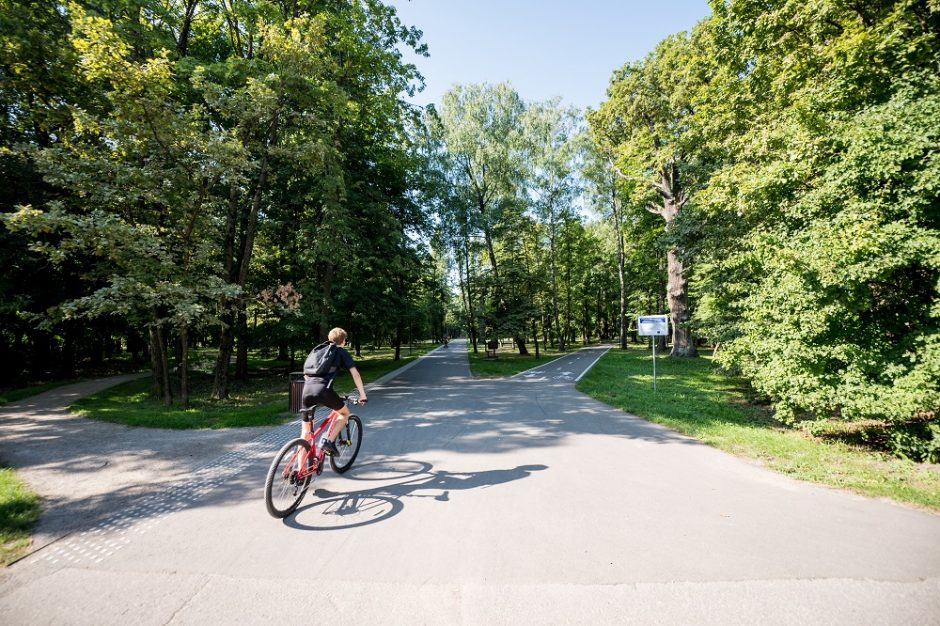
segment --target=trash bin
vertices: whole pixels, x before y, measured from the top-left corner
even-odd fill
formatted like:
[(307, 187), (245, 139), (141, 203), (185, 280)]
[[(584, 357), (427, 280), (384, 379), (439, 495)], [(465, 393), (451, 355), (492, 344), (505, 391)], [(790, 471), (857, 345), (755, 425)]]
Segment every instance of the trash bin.
[(292, 413), (298, 413), (302, 408), (303, 399), (302, 394), (304, 383), (304, 376), (303, 372), (293, 372), (289, 374), (289, 411)]

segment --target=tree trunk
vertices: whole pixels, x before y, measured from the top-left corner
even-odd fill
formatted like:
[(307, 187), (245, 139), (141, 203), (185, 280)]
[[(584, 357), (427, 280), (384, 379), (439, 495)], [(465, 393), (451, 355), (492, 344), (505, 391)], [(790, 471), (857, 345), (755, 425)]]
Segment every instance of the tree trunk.
[(153, 396), (158, 398), (163, 396), (163, 373), (161, 370), (162, 366), (160, 342), (155, 323), (148, 326), (149, 333), (152, 379), (151, 392)]
[(199, 0), (187, 0), (184, 15), (183, 23), (180, 29), (180, 34), (177, 43), (177, 51), (182, 58), (188, 55), (188, 47), (189, 37), (192, 26), (192, 22), (195, 10)]
[(183, 409), (189, 409), (188, 360), (189, 344), (188, 327), (184, 322), (180, 329), (180, 360), (179, 364), (180, 370), (180, 407)]
[[(469, 239), (465, 240), (464, 266), (459, 269), (458, 273), (461, 278), (460, 284), (461, 292), (467, 311), (469, 336), (473, 349), (474, 354), (478, 353), (476, 326), (476, 321), (473, 311), (471, 281), (471, 269), (469, 261)], [(464, 289), (464, 282), (462, 278), (465, 269), (466, 275), (465, 292)]]
[(234, 334), (235, 314), (231, 312), (227, 312), (222, 316), (220, 342), (214, 375), (213, 390), (211, 397), (214, 400), (221, 400), (227, 398), (228, 373), (234, 342)]
[(237, 337), (238, 339), (236, 357), (235, 376), (237, 380), (244, 382), (248, 382), (248, 352), (249, 344), (247, 318), (244, 299), (239, 303), (239, 310), (237, 318)]
[(324, 265), (324, 274), (322, 287), (319, 328), (319, 343), (327, 340), (330, 329), (331, 300), (332, 286), (335, 268), (332, 262), (326, 261)]
[(618, 274), (620, 290), (619, 311), (618, 324), (620, 348), (625, 350), (627, 346), (626, 329), (626, 296), (625, 273), (625, 255), (620, 208), (619, 201), (616, 194), (616, 186), (612, 183), (612, 208), (614, 216), (618, 257)]
[(537, 361), (540, 357), (540, 350), (538, 337), (536, 320), (534, 318), (532, 321), (532, 328), (533, 338), (535, 350), (535, 357)]
[(152, 364), (155, 382), (154, 389), (158, 396), (162, 396), (166, 406), (172, 405), (172, 390), (168, 362), (168, 357), (161, 325), (158, 321), (157, 311), (153, 311), (153, 321), (150, 326)]
[(694, 357), (699, 356), (688, 325), (690, 315), (687, 290), (687, 280), (684, 274), (683, 264), (674, 250), (670, 249), (667, 253), (668, 273), (667, 295), (670, 309), (673, 334), (672, 339), (673, 344), (670, 356), (679, 357)]
[[(214, 400), (221, 400), (227, 398), (228, 371), (234, 339), (233, 338), (234, 313), (224, 309), (220, 319), (220, 333), (219, 346), (213, 381), (213, 389), (210, 397)], [(239, 209), (238, 188), (233, 184), (230, 188), (228, 204), (228, 212), (226, 225), (224, 259), (224, 275), (230, 283), (237, 283), (237, 273), (234, 266), (234, 250)], [(222, 302), (223, 307), (227, 304)]]
[[(227, 224), (225, 269), (227, 275), (234, 278), (234, 284), (243, 289), (246, 284), (253, 250), (261, 201), (269, 173), (270, 149), (276, 145), (278, 136), (278, 114), (274, 113), (266, 140), (265, 151), (259, 167), (259, 174), (248, 211), (243, 215), (244, 231), (237, 263), (233, 269), (234, 249), (234, 226), (237, 215), (237, 189), (233, 186), (230, 191), (229, 212)], [(227, 325), (223, 315), (222, 333), (214, 380), (212, 399), (222, 399), (227, 398), (228, 366), (233, 346), (232, 327), (236, 320), (234, 315), (229, 318), (231, 323)], [(242, 312), (244, 305), (239, 305)]]
[(550, 227), (550, 260), (552, 288), (552, 316), (553, 320), (552, 329), (552, 333), (558, 336), (558, 348), (561, 352), (565, 350), (564, 340), (558, 331), (560, 324), (558, 298), (557, 272), (556, 257), (556, 244), (555, 225), (553, 222)]
[[(490, 263), (492, 268), (494, 291), (494, 305), (497, 317), (501, 316), (503, 306), (501, 290), (501, 286), (493, 241), (489, 226), (487, 225), (485, 212), (486, 206), (484, 202), (480, 199), (479, 204), (479, 208), (484, 224), (483, 229), (485, 242)], [(499, 340), (499, 331), (495, 322), (492, 326), (493, 334), (493, 340)], [(480, 312), (485, 315), (485, 308)]]
[(514, 340), (518, 348), (519, 354), (522, 356), (529, 356), (529, 353), (526, 347), (525, 342), (523, 338), (519, 336), (514, 336)]

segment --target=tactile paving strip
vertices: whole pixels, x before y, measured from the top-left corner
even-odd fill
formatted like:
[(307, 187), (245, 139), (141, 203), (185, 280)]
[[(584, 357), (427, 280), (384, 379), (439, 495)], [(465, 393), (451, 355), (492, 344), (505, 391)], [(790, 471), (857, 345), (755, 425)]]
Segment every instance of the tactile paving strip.
[[(99, 563), (130, 543), (133, 537), (147, 532), (166, 516), (198, 503), (201, 499), (250, 465), (264, 459), (270, 460), (278, 449), (289, 440), (298, 436), (299, 420), (272, 430), (253, 440), (193, 470), (190, 477), (172, 485), (162, 492), (143, 497), (135, 504), (102, 520), (93, 527), (70, 535), (42, 549), (29, 558), (59, 564), (76, 564)], [(263, 475), (258, 477), (259, 491), (264, 481)]]

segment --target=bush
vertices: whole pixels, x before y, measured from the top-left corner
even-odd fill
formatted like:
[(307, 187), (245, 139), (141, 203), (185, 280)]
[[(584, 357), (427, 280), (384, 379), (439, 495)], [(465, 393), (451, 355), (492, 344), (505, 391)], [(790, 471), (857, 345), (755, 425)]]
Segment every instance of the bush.
[(920, 423), (901, 426), (893, 429), (888, 438), (888, 446), (892, 453), (915, 462), (940, 463), (940, 422)]

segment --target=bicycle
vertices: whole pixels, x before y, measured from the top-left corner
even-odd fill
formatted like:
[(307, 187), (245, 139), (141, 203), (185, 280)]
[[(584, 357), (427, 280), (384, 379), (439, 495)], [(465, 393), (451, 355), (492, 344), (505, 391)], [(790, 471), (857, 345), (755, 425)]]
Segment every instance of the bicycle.
[[(323, 436), (330, 432), (340, 414), (332, 409), (325, 419), (305, 437), (299, 437), (285, 444), (275, 457), (269, 469), (265, 482), (264, 499), (269, 514), (277, 518), (283, 518), (289, 515), (297, 508), (307, 491), (311, 482), (322, 473), (326, 455), (319, 443)], [(332, 470), (341, 475), (350, 469), (360, 450), (362, 439), (362, 421), (357, 415), (351, 414), (346, 425), (342, 429), (334, 442), (340, 454), (329, 457)], [(316, 405), (300, 410), (302, 421), (314, 421)], [(358, 405), (358, 397), (353, 395), (343, 396), (343, 401), (349, 405)]]

